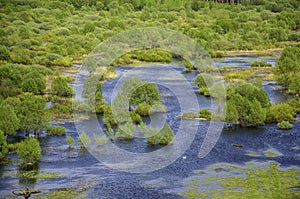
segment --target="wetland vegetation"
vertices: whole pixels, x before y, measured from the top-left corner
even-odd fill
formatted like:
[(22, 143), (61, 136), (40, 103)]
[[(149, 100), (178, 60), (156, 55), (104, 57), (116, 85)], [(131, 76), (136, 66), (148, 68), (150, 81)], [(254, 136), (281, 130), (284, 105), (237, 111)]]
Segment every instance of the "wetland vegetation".
[[(213, 1), (189, 0), (134, 1), (120, 0), (109, 1), (105, 0), (41, 0), (0, 0), (0, 159), (1, 163), (0, 182), (5, 185), (0, 190), (19, 189), (19, 185), (33, 185), (48, 179), (64, 179), (66, 170), (60, 170), (61, 161), (67, 156), (67, 165), (73, 168), (69, 162), (86, 160), (89, 156), (81, 149), (92, 142), (85, 132), (80, 132), (80, 136), (71, 132), (72, 114), (88, 111), (96, 113), (106, 130), (104, 137), (94, 136), (95, 141), (100, 145), (110, 140), (117, 145), (131, 147), (141, 143), (134, 136), (134, 132), (138, 130), (143, 134), (146, 145), (143, 150), (153, 150), (172, 143), (177, 129), (176, 123), (182, 119), (222, 119), (233, 128), (230, 132), (223, 131), (222, 143), (229, 136), (235, 136), (234, 140), (240, 141), (245, 134), (251, 137), (251, 131), (258, 131), (256, 137), (274, 144), (271, 136), (276, 144), (289, 141), (291, 146), (287, 147), (283, 143), (282, 150), (287, 153), (282, 157), (273, 151), (268, 151), (269, 157), (264, 157), (248, 151), (243, 157), (240, 152), (227, 149), (230, 154), (238, 153), (240, 158), (251, 157), (262, 161), (273, 160), (269, 165), (258, 168), (218, 168), (225, 171), (234, 170), (238, 175), (225, 174), (217, 178), (202, 179), (190, 177), (186, 189), (169, 196), (168, 189), (150, 196), (147, 191), (141, 197), (166, 197), (175, 198), (181, 196), (192, 198), (198, 197), (219, 198), (299, 198), (299, 168), (282, 169), (276, 162), (283, 164), (287, 161), (287, 166), (294, 166), (299, 159), (299, 144), (294, 144), (300, 139), (298, 118), (300, 111), (300, 2), (296, 0), (267, 1), (263, 0)], [(180, 32), (195, 40), (216, 60), (225, 60), (234, 55), (268, 56), (277, 59), (275, 66), (270, 62), (257, 59), (250, 63), (248, 67), (234, 68), (229, 65), (224, 67), (210, 66), (203, 71), (199, 70), (181, 56), (159, 48), (136, 50), (123, 55), (113, 62), (102, 76), (91, 77), (84, 82), (83, 99), (96, 106), (84, 105), (74, 98), (76, 81), (76, 75), (80, 69), (80, 65), (91, 51), (100, 43), (126, 30), (154, 26), (166, 28)], [(158, 63), (184, 67), (184, 75), (193, 77), (188, 80), (197, 87), (197, 97), (203, 100), (212, 99), (220, 103), (226, 101), (224, 118), (218, 118), (206, 106), (194, 112), (180, 113), (175, 116), (170, 110), (176, 110), (176, 105), (167, 101), (162, 89), (155, 84), (134, 78), (125, 82), (121, 87), (122, 92), (118, 94), (110, 104), (103, 95), (103, 85), (118, 76), (117, 70), (123, 66), (132, 66), (137, 67), (146, 63)], [(65, 197), (74, 198), (82, 195), (90, 189), (106, 191), (109, 197), (122, 198), (112, 191), (101, 188), (94, 189), (89, 185), (81, 185), (74, 189), (69, 183), (64, 189), (53, 191), (37, 196), (42, 198)], [(200, 164), (198, 159), (194, 158), (193, 162), (183, 163), (178, 160), (174, 163), (176, 172), (183, 168), (189, 170), (181, 179), (179, 187), (185, 187), (181, 180), (197, 171), (201, 165), (203, 169), (209, 166)], [(271, 81), (280, 87), (280, 93), (291, 99), (272, 105), (266, 86)], [(171, 119), (159, 130), (146, 125), (150, 115), (156, 113), (166, 113)], [(245, 164), (227, 154), (224, 160), (222, 156), (214, 155), (223, 161), (235, 160), (237, 164)], [(169, 171), (163, 170), (163, 173), (153, 174), (158, 180), (162, 176), (168, 178)], [(120, 178), (130, 179), (133, 184), (141, 184), (125, 174)], [(219, 81), (226, 81), (225, 91), (220, 88)], [(215, 79), (211, 76), (215, 71), (221, 74)], [(40, 173), (39, 168), (55, 170)], [(95, 80), (97, 82), (95, 92), (91, 94)], [(134, 197), (130, 192), (126, 192), (126, 198)], [(17, 178), (17, 187), (10, 182)], [(130, 188), (134, 194), (138, 188)], [(56, 147), (57, 152), (53, 152), (51, 147)], [(188, 151), (195, 156), (194, 149)], [(58, 153), (62, 159), (55, 159)], [(201, 120), (200, 125), (208, 124)], [(0, 197), (12, 197), (6, 194)], [(270, 129), (274, 130), (275, 134), (270, 133)], [(252, 143), (246, 142), (249, 147)], [(47, 161), (54, 165), (48, 165)]]

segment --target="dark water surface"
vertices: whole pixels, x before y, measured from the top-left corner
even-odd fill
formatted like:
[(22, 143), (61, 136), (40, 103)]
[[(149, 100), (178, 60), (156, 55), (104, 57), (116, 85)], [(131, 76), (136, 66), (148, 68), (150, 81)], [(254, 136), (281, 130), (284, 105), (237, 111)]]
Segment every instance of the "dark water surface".
[[(39, 174), (54, 173), (58, 175), (58, 178), (50, 179), (38, 179), (34, 182), (25, 181), (17, 177), (18, 169), (17, 154), (7, 154), (13, 161), (10, 165), (0, 167), (0, 198), (4, 198), (12, 196), (11, 191), (29, 186), (30, 188), (41, 189), (45, 192), (49, 189), (56, 189), (68, 187), (72, 187), (79, 189), (88, 186), (92, 187), (85, 192), (87, 198), (118, 198), (122, 199), (141, 198), (182, 198), (179, 193), (184, 190), (184, 181), (191, 176), (194, 175), (194, 171), (200, 169), (205, 170), (208, 166), (221, 163), (227, 163), (244, 166), (247, 166), (247, 162), (264, 163), (271, 161), (275, 161), (279, 163), (282, 168), (293, 166), (299, 166), (300, 162), (300, 123), (294, 123), (293, 129), (284, 131), (279, 129), (275, 124), (272, 124), (257, 128), (238, 128), (232, 131), (223, 130), (221, 135), (216, 144), (207, 156), (201, 159), (198, 154), (210, 123), (209, 121), (190, 121), (190, 125), (199, 124), (195, 138), (184, 154), (167, 167), (149, 173), (133, 174), (111, 169), (107, 167), (96, 159), (87, 151), (78, 147), (78, 142), (73, 149), (69, 149), (65, 141), (65, 136), (44, 137), (40, 139), (42, 150), (42, 158), (39, 164)], [(172, 128), (176, 132), (181, 120), (177, 117), (181, 112), (178, 98), (172, 94), (172, 90), (160, 84), (159, 89), (162, 94), (161, 99), (167, 107), (166, 117)], [(116, 145), (126, 150), (142, 153), (150, 152), (161, 147), (154, 148), (147, 146), (144, 139), (135, 139), (130, 142), (121, 142)], [(281, 93), (273, 82), (264, 82), (264, 88), (269, 94), (273, 103), (285, 101), (289, 97)], [(110, 101), (110, 97), (118, 78), (106, 82), (103, 86), (103, 94), (107, 101)], [(74, 123), (70, 122), (61, 125), (67, 129), (67, 134), (73, 137), (77, 141), (78, 135)], [(211, 104), (210, 99), (197, 94), (196, 96), (201, 108), (205, 107), (210, 108)], [(196, 73), (183, 73), (183, 67), (174, 67), (173, 69), (181, 74), (190, 82), (196, 75)], [(117, 70), (120, 75), (133, 69), (130, 67), (119, 67)], [(242, 148), (232, 147), (234, 143), (243, 144)], [(275, 157), (268, 157), (268, 151), (275, 155)], [(103, 125), (101, 117), (98, 122)], [(197, 87), (192, 87), (196, 93)], [(171, 82), (178, 83), (174, 80), (170, 79)]]

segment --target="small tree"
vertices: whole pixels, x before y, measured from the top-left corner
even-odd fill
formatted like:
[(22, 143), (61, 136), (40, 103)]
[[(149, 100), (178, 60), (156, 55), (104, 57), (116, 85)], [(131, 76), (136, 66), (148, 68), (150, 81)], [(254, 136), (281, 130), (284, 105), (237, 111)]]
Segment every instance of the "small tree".
[(199, 112), (199, 114), (200, 118), (204, 118), (208, 120), (211, 120), (212, 118), (212, 114), (206, 107), (205, 109), (201, 109)]
[(75, 145), (75, 140), (73, 138), (73, 136), (72, 138), (69, 134), (66, 138), (66, 142), (69, 146), (69, 150), (72, 146), (73, 148), (74, 143)]
[(170, 126), (168, 126), (170, 125), (166, 123), (162, 129), (161, 129), (159, 133), (160, 137), (159, 139), (159, 143), (163, 145), (166, 145), (172, 142), (174, 137), (174, 133)]
[(70, 86), (65, 78), (61, 77), (57, 77), (52, 80), (51, 89), (53, 94), (63, 97), (68, 97), (72, 96), (73, 92), (73, 90), (71, 86)]
[(2, 160), (5, 156), (5, 155), (8, 151), (6, 139), (6, 137), (3, 132), (3, 131), (0, 130), (0, 160)]
[(33, 164), (40, 160), (41, 156), (41, 150), (39, 142), (36, 138), (26, 138), (25, 140), (21, 142), (17, 150), (17, 153), (22, 162), (22, 163), (26, 164), (29, 163)]
[(91, 144), (91, 141), (88, 135), (84, 132), (82, 132), (79, 136), (79, 138), (78, 139), (81, 145), (87, 146)]
[(5, 104), (5, 102), (2, 102), (0, 105), (0, 130), (2, 130), (3, 131), (5, 135), (12, 135), (16, 133), (16, 130), (18, 130), (20, 126), (20, 124), (19, 120), (16, 115), (13, 108), (9, 105)]
[(213, 85), (214, 83), (214, 79), (211, 75), (207, 73), (202, 73), (204, 74), (199, 74), (195, 77), (197, 78), (194, 78), (192, 82), (200, 88), (203, 87), (209, 87)]

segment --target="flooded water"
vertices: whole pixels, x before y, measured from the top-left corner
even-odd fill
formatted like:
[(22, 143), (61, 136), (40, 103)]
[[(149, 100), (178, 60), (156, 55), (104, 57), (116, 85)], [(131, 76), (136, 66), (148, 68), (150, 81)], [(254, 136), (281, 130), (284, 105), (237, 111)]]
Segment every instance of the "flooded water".
[[(195, 170), (206, 170), (209, 166), (222, 163), (245, 166), (250, 162), (260, 164), (275, 161), (279, 163), (281, 168), (293, 166), (299, 166), (300, 160), (300, 123), (294, 123), (294, 128), (290, 130), (280, 130), (275, 123), (256, 128), (238, 128), (232, 131), (223, 129), (221, 135), (208, 155), (199, 159), (198, 154), (209, 127), (211, 125), (209, 121), (194, 121), (190, 120), (188, 125), (198, 125), (197, 131), (191, 144), (184, 153), (168, 166), (152, 172), (136, 174), (110, 169), (93, 157), (90, 153), (79, 146), (77, 130), (73, 122), (68, 122), (61, 125), (67, 129), (67, 134), (73, 137), (76, 141), (75, 147), (69, 149), (64, 136), (57, 136), (40, 138), (42, 150), (42, 158), (39, 164), (38, 174), (56, 174), (55, 178), (44, 178), (32, 180), (25, 180), (18, 177), (18, 163), (16, 154), (10, 154), (6, 156), (12, 159), (12, 163), (0, 167), (0, 198), (12, 197), (12, 190), (28, 187), (36, 189), (40, 189), (44, 192), (62, 188), (71, 187), (78, 189), (88, 186), (92, 187), (83, 193), (88, 198), (118, 198), (122, 199), (143, 198), (183, 198), (179, 195), (185, 188), (184, 182), (193, 175)], [(180, 96), (174, 95), (175, 90), (169, 85), (176, 85), (178, 89), (186, 81), (190, 83), (197, 73), (184, 73), (182, 67), (174, 66), (172, 70), (181, 74), (184, 79), (163, 79), (169, 83), (159, 85), (162, 101), (167, 107), (166, 119), (176, 134), (180, 124), (180, 120), (177, 116), (183, 111), (180, 105)], [(147, 146), (144, 139), (134, 139), (133, 141), (116, 143), (117, 146), (128, 151), (143, 153), (154, 151), (160, 148)], [(103, 94), (106, 100), (110, 101), (114, 89), (123, 74), (133, 70), (133, 67), (120, 67), (116, 69), (120, 77), (107, 81), (103, 86)], [(264, 88), (270, 96), (272, 103), (278, 103), (286, 100), (290, 97), (280, 92), (278, 85), (273, 82), (264, 82)], [(210, 99), (196, 93), (197, 87), (191, 86), (200, 108), (211, 108), (212, 103)], [(228, 58), (227, 64), (239, 62), (230, 60), (242, 60), (244, 56), (240, 59)], [(241, 148), (231, 146), (235, 143), (242, 144)], [(103, 127), (103, 121), (100, 117), (98, 123)], [(83, 82), (79, 81), (73, 85), (77, 86)], [(267, 155), (272, 151), (272, 156)], [(194, 112), (199, 111), (194, 108)]]
[(220, 68), (224, 67), (235, 68), (240, 68), (251, 67), (251, 64), (255, 61), (264, 61), (268, 63), (272, 64), (272, 66), (275, 66), (276, 62), (276, 57), (266, 57), (248, 56), (226, 56), (220, 59), (214, 59), (213, 61), (213, 65), (216, 67)]

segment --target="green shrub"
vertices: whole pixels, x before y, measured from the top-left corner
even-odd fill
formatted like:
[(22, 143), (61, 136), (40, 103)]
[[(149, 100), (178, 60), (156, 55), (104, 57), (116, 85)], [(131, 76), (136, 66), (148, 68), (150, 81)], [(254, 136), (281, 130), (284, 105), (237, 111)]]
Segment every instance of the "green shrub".
[(279, 123), (285, 121), (291, 122), (295, 121), (295, 119), (294, 117), (296, 113), (292, 107), (288, 104), (287, 103), (283, 103), (281, 104), (277, 104), (273, 105), (269, 108), (267, 109), (267, 113), (266, 122), (271, 123)]
[(186, 112), (188, 113), (184, 113), (178, 116), (181, 118), (184, 119), (192, 119), (197, 118), (197, 115), (193, 112)]
[(254, 61), (251, 65), (251, 67), (272, 67), (272, 64), (268, 63), (265, 61)]
[(8, 146), (6, 141), (6, 137), (3, 132), (3, 131), (0, 130), (0, 160), (2, 160), (5, 156), (5, 155), (8, 151)]
[(73, 139), (74, 138), (69, 135), (67, 135), (66, 140), (66, 142), (69, 146), (70, 149), (75, 143), (75, 140)]
[(193, 84), (197, 85), (199, 88), (204, 87), (208, 87), (213, 85), (214, 84), (214, 80), (213, 76), (207, 73), (202, 73), (204, 74), (199, 74), (192, 80)]
[(290, 129), (294, 126), (289, 122), (287, 121), (283, 121), (277, 124), (277, 126), (281, 129)]
[(48, 137), (49, 136), (61, 136), (66, 134), (66, 129), (64, 127), (58, 126), (48, 126), (46, 129)]
[(66, 79), (62, 77), (57, 77), (52, 80), (51, 88), (52, 92), (52, 93), (58, 96), (65, 97), (69, 97), (73, 95), (73, 91), (74, 92), (72, 88), (68, 83)]
[(138, 105), (135, 110), (135, 112), (141, 116), (149, 116), (151, 107), (150, 105), (144, 102), (139, 104)]
[(200, 87), (198, 91), (199, 93), (205, 95), (203, 96), (209, 97), (210, 95), (209, 88), (206, 86), (202, 86), (204, 87)]
[(93, 137), (95, 141), (96, 141), (98, 145), (102, 145), (106, 143), (107, 141), (107, 139), (105, 135), (99, 136), (95, 134), (93, 134)]
[(137, 124), (141, 123), (142, 121), (142, 117), (137, 113), (135, 111), (131, 111), (130, 114), (130, 116), (133, 122)]
[(200, 118), (204, 118), (208, 120), (211, 120), (212, 118), (212, 114), (206, 107), (205, 109), (201, 109), (199, 112), (199, 114)]
[(91, 143), (91, 141), (88, 135), (84, 132), (83, 132), (79, 135), (78, 139), (79, 143), (83, 146), (84, 145), (85, 146), (89, 146)]
[(126, 123), (121, 125), (119, 125), (119, 127), (116, 133), (116, 138), (122, 139), (129, 140), (133, 139), (133, 133), (135, 132), (136, 128), (136, 127), (133, 123), (129, 122)]
[(166, 123), (162, 129), (160, 130), (159, 135), (159, 143), (163, 145), (165, 145), (169, 144), (173, 141), (174, 137), (174, 133), (172, 129), (170, 128), (169, 124)]
[(18, 155), (22, 162), (23, 163), (35, 163), (40, 160), (41, 156), (41, 150), (39, 142), (36, 138), (27, 138), (21, 142), (18, 147), (17, 152)]

